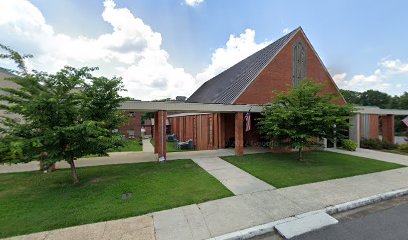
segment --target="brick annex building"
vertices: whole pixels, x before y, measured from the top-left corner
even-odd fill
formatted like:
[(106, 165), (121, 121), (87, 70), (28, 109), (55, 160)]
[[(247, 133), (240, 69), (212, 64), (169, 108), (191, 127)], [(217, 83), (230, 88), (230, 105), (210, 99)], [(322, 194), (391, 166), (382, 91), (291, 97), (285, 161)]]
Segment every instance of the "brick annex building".
[[(341, 104), (345, 102), (331, 76), (301, 28), (300, 27), (291, 32), (233, 66), (206, 82), (187, 99), (186, 103), (234, 104), (232, 105), (247, 104), (265, 104), (271, 102), (274, 96), (274, 91), (286, 91), (298, 85), (303, 78), (311, 79), (324, 85), (323, 92), (339, 95), (336, 103)], [(242, 122), (235, 122), (234, 113), (203, 113), (201, 114), (182, 114), (168, 115), (171, 125), (172, 132), (176, 134), (179, 140), (184, 141), (192, 139), (197, 150), (215, 149), (227, 147), (235, 143), (235, 124), (245, 125), (242, 117)], [(251, 130), (247, 132), (243, 131), (244, 146), (254, 145), (261, 141), (256, 130), (256, 122), (251, 120)], [(252, 113), (251, 119), (256, 119), (259, 113)]]

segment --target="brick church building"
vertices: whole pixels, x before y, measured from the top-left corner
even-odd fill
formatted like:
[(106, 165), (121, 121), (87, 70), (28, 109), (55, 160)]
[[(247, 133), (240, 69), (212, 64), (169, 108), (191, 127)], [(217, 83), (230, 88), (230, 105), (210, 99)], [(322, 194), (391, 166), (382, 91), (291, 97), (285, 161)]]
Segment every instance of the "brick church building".
[[(265, 104), (271, 102), (276, 92), (285, 91), (297, 86), (303, 78), (311, 79), (324, 85), (323, 92), (339, 95), (336, 103), (341, 104), (345, 102), (331, 76), (302, 29), (300, 27), (291, 32), (209, 80), (200, 87), (187, 99), (186, 103), (196, 103), (237, 105), (246, 104)], [(168, 115), (171, 125), (172, 132), (176, 134), (179, 140), (184, 141), (192, 139), (196, 150), (202, 150), (224, 148), (234, 143), (235, 139), (234, 132), (235, 124), (244, 124), (244, 121), (237, 123), (233, 113), (226, 113), (196, 113)], [(256, 121), (252, 121), (251, 131), (243, 132), (244, 146), (256, 145), (260, 140), (256, 128)], [(251, 119), (256, 119), (257, 114), (253, 113)]]

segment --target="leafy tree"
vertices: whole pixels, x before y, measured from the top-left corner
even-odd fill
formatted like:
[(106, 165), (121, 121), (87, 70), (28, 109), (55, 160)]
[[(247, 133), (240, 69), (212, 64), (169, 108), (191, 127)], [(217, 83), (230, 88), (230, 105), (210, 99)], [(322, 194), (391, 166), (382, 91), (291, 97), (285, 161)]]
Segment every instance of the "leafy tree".
[(404, 92), (399, 98), (398, 104), (398, 108), (401, 109), (408, 109), (408, 92)]
[(373, 90), (368, 90), (362, 93), (361, 94), (361, 99), (360, 104), (364, 106), (377, 106), (381, 108), (387, 108), (388, 105), (392, 97), (387, 94), (379, 91)]
[(346, 90), (340, 89), (340, 93), (341, 93), (348, 104), (352, 104), (359, 105), (361, 101), (361, 93), (359, 92), (348, 90)]
[[(30, 74), (24, 66), (17, 62), (21, 76), (7, 79), (16, 83), (21, 87), (17, 89), (7, 88), (0, 89), (8, 94), (0, 95), (0, 109), (16, 114), (21, 117), (22, 121), (3, 115), (0, 119), (0, 131), (2, 132), (0, 152), (0, 163), (9, 163), (41, 161), (46, 169), (59, 161), (64, 160), (70, 163), (73, 183), (79, 182), (76, 171), (75, 159), (91, 154), (106, 155), (108, 149), (120, 146), (122, 144), (120, 136), (112, 131), (122, 122), (122, 115), (117, 109), (123, 99), (118, 93), (123, 90), (122, 80), (115, 77), (111, 79), (93, 76), (92, 72), (97, 69), (85, 67), (78, 69), (66, 66), (55, 74), (34, 71)], [(18, 53), (4, 49), (10, 52), (9, 56), (3, 53), (2, 57), (10, 58)], [(16, 59), (23, 59), (23, 57), (17, 55)]]
[[(298, 150), (298, 156), (299, 160), (303, 160), (302, 152), (304, 148), (316, 145), (318, 139), (325, 138), (333, 140), (336, 139), (344, 139), (349, 126), (348, 120), (352, 116), (353, 108), (349, 105), (337, 105), (332, 102), (336, 99), (336, 96), (329, 94), (324, 95), (320, 93), (322, 86), (310, 80), (306, 80), (301, 83), (299, 87), (291, 89), (288, 93), (277, 93), (275, 101), (265, 106), (261, 114), (262, 116), (259, 121), (260, 133), (275, 144), (284, 145), (288, 145)], [(335, 129), (337, 133), (334, 133)]]
[(400, 108), (400, 101), (401, 101), (400, 97), (395, 95), (396, 96), (391, 97), (391, 98), (388, 104), (387, 108), (396, 109)]

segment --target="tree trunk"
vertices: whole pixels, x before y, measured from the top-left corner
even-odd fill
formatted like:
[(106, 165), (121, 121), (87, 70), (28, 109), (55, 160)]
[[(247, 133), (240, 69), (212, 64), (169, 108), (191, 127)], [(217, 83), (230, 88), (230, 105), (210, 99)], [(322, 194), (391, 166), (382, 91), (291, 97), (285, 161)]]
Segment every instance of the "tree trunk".
[(300, 147), (298, 151), (298, 159), (299, 161), (303, 161), (303, 147)]
[(77, 174), (75, 165), (74, 160), (75, 159), (71, 158), (68, 160), (67, 161), (70, 165), (72, 177), (73, 183), (74, 184), (78, 183), (79, 181)]

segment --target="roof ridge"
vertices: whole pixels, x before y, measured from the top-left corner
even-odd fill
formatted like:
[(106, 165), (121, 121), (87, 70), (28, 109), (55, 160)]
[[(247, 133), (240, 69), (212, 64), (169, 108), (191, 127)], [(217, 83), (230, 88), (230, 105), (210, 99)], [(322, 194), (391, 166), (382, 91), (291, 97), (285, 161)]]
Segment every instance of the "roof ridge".
[(233, 99), (232, 103), (236, 101), (239, 97), (248, 87), (258, 75), (262, 72), (265, 67), (269, 65), (269, 64), (279, 53), (287, 44), (298, 31), (302, 31), (302, 29), (299, 25), (299, 27), (280, 38), (272, 43), (266, 47), (264, 49), (270, 46), (274, 43), (284, 39), (284, 38), (288, 37), (288, 38), (284, 40), (284, 41), (280, 47), (273, 55), (268, 58), (270, 59), (266, 61), (268, 62), (262, 66), (258, 71), (257, 74), (252, 77), (252, 78), (237, 96)]
[[(294, 30), (281, 37), (253, 54), (249, 56), (243, 60), (242, 61), (251, 57), (253, 57), (258, 54), (266, 55), (268, 54), (264, 51), (266, 50), (270, 50), (269, 48), (273, 46), (279, 41), (280, 41), (289, 36), (293, 34), (293, 35), (302, 28), (299, 27)], [(257, 71), (257, 74), (254, 74), (251, 78), (251, 79), (242, 90), (235, 98), (229, 100), (233, 101), (230, 103), (235, 102), (235, 101), (242, 93), (253, 81), (259, 74), (262, 70), (264, 68), (262, 68)], [(274, 59), (274, 58), (280, 50), (282, 48), (289, 42), (291, 38), (287, 38), (281, 47), (276, 53), (269, 57), (269, 60), (265, 61), (268, 62), (263, 66), (267, 66), (270, 61)], [(235, 86), (230, 85), (222, 92), (224, 93), (228, 92), (228, 90)], [(256, 64), (252, 63), (249, 69), (249, 71), (255, 70), (252, 67)], [(236, 85), (240, 83), (239, 81), (234, 81), (233, 85)], [(256, 58), (256, 61), (260, 61), (260, 57)], [(236, 78), (244, 73), (240, 72)], [(218, 100), (222, 100), (224, 98), (217, 98)], [(242, 71), (246, 72), (248, 68), (247, 68)], [(241, 62), (241, 61), (237, 63), (237, 64)]]
[(288, 33), (252, 54), (213, 77), (201, 85), (187, 100), (187, 102), (196, 102), (215, 103), (232, 104), (242, 93), (268, 64), (271, 62), (280, 51), (302, 27), (299, 27)]

